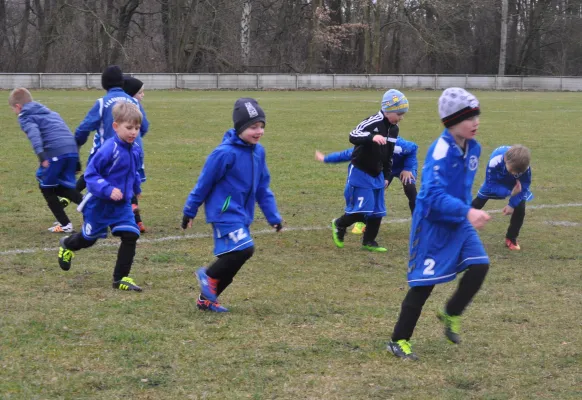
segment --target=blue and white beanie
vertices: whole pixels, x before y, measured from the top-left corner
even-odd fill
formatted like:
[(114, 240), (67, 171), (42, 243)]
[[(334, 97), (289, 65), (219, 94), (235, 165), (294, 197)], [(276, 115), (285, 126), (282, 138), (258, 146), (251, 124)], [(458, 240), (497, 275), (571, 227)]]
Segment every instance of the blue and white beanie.
[(438, 101), (438, 109), (440, 118), (444, 125), (448, 128), (472, 117), (480, 115), (480, 106), (479, 102), (475, 96), (462, 88), (452, 87), (443, 91)]
[(382, 111), (389, 112), (404, 113), (409, 110), (409, 103), (405, 95), (401, 92), (395, 89), (391, 89), (384, 93), (382, 100), (381, 107)]

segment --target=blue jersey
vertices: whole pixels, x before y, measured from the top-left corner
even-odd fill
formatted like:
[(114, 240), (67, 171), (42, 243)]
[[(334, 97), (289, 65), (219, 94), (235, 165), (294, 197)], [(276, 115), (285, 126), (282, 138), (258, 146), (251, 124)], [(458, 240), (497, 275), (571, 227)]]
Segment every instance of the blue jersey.
[(486, 172), (485, 180), (478, 193), (478, 197), (490, 199), (504, 199), (510, 196), (512, 191), (519, 179), (521, 186), (521, 192), (515, 195), (510, 197), (509, 205), (515, 209), (521, 201), (529, 201), (533, 199), (533, 195), (530, 190), (531, 180), (531, 168), (529, 167), (524, 173), (516, 175), (511, 174), (507, 169), (504, 156), (511, 146), (501, 146), (494, 150), (491, 155)]
[(114, 105), (119, 101), (131, 102), (139, 107), (138, 101), (124, 92), (120, 87), (114, 87), (108, 91), (104, 97), (98, 99), (88, 113), (85, 118), (77, 128), (75, 132), (75, 138), (76, 142), (79, 147), (86, 143), (89, 135), (92, 131), (96, 131), (93, 142), (93, 146), (87, 164), (89, 164), (89, 161), (106, 140), (116, 136), (112, 126), (113, 121), (112, 110)]
[[(114, 203), (129, 203), (132, 197), (141, 193), (139, 173), (137, 172), (142, 155), (140, 146), (124, 142), (116, 136), (106, 141), (101, 148), (92, 158), (87, 167), (84, 175), (87, 185), (87, 189), (90, 194), (99, 198)], [(123, 199), (119, 201), (115, 201), (110, 199), (113, 188), (117, 188), (123, 193)]]
[(225, 133), (223, 141), (208, 157), (195, 186), (187, 198), (183, 211), (184, 215), (194, 219), (197, 214), (198, 208), (205, 203), (206, 222), (216, 224), (241, 224), (248, 227), (254, 219), (255, 202), (258, 204), (270, 225), (280, 224), (282, 220), (277, 208), (274, 195), (269, 187), (270, 181), (270, 175), (266, 164), (265, 151), (261, 144), (251, 145), (241, 140), (233, 128)]
[(478, 166), (481, 149), (480, 144), (475, 140), (466, 140), (466, 150), (461, 149), (456, 143), (452, 136), (446, 128), (441, 136), (429, 148), (423, 168), (423, 174), (421, 188), (416, 201), (415, 214), (432, 221), (459, 223), (465, 220), (472, 200), (471, 190)]
[[(403, 170), (410, 171), (416, 178), (418, 165), (417, 158), (417, 151), (418, 147), (414, 142), (408, 141), (399, 136), (396, 141), (393, 155), (392, 170), (392, 177), (398, 177)], [(347, 162), (351, 161), (354, 148), (350, 148), (339, 152), (331, 153), (325, 156), (324, 161), (326, 163), (334, 163)]]

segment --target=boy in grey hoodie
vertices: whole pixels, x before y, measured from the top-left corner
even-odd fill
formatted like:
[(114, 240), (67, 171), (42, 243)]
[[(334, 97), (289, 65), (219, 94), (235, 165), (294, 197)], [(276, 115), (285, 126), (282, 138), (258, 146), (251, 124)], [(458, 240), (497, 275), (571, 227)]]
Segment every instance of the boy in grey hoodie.
[(59, 114), (34, 101), (30, 92), (25, 88), (17, 88), (10, 93), (8, 101), (10, 107), (17, 115), (21, 128), (26, 134), (39, 160), (40, 165), (36, 174), (40, 189), (51, 211), (58, 222), (48, 230), (52, 232), (73, 232), (73, 226), (59, 200), (59, 196), (69, 199), (78, 205), (82, 200), (82, 196), (75, 188), (75, 174), (79, 157), (76, 142), (70, 130)]

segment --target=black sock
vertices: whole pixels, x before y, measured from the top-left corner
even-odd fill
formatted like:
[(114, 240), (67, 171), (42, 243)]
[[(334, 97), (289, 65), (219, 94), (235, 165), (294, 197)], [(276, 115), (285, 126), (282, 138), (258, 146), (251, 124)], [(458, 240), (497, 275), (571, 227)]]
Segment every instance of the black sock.
[(90, 240), (85, 238), (82, 233), (78, 232), (64, 239), (64, 243), (65, 247), (70, 250), (75, 251), (85, 248), (90, 247), (95, 244), (97, 240)]
[(400, 314), (391, 338), (394, 342), (402, 339), (409, 340), (412, 336), (414, 330), (422, 311), (423, 306), (434, 288), (434, 284), (430, 286), (419, 286), (410, 288), (402, 303)]
[(510, 220), (510, 224), (506, 234), (506, 238), (510, 239), (515, 243), (519, 234), (521, 228), (523, 224), (525, 216), (526, 203), (524, 199), (519, 204), (514, 210)]
[(140, 236), (133, 232), (125, 232), (125, 231), (115, 235), (121, 237), (121, 242), (118, 253), (117, 261), (114, 269), (113, 278), (114, 281), (118, 281), (129, 275), (135, 254), (136, 248), (136, 244), (138, 237)]
[(407, 196), (409, 203), (409, 207), (412, 214), (414, 211), (416, 198), (417, 196), (417, 191), (415, 183), (410, 182), (412, 183), (409, 183), (403, 184), (403, 188), (406, 196)]
[(232, 282), (235, 276), (247, 260), (251, 258), (254, 252), (254, 246), (242, 250), (231, 252), (222, 255), (217, 258), (214, 263), (209, 266), (206, 272), (207, 275), (211, 278), (217, 279), (219, 281), (217, 287), (217, 295), (220, 295)]
[(471, 207), (477, 209), (482, 209), (485, 205), (487, 203), (488, 199), (484, 199), (477, 197), (472, 201)]
[(453, 294), (446, 306), (445, 311), (448, 315), (455, 316), (460, 316), (469, 304), (475, 295), (479, 290), (486, 277), (489, 268), (489, 264), (477, 264), (469, 267), (464, 274), (460, 281), (456, 291)]
[(55, 188), (40, 188), (49, 208), (59, 223), (64, 226), (70, 223), (70, 221), (61, 204), (56, 193)]
[(374, 242), (378, 234), (380, 227), (382, 218), (371, 218), (369, 217), (366, 222), (366, 229), (363, 236), (363, 244), (365, 245)]

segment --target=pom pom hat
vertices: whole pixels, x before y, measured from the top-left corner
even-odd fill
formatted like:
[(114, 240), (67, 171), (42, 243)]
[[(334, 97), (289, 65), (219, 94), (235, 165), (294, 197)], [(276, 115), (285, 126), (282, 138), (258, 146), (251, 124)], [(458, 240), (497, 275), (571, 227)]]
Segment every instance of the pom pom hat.
[(480, 115), (480, 104), (476, 97), (464, 89), (462, 88), (453, 87), (444, 90), (439, 99), (438, 104), (439, 115), (444, 125), (448, 128), (472, 117)]

